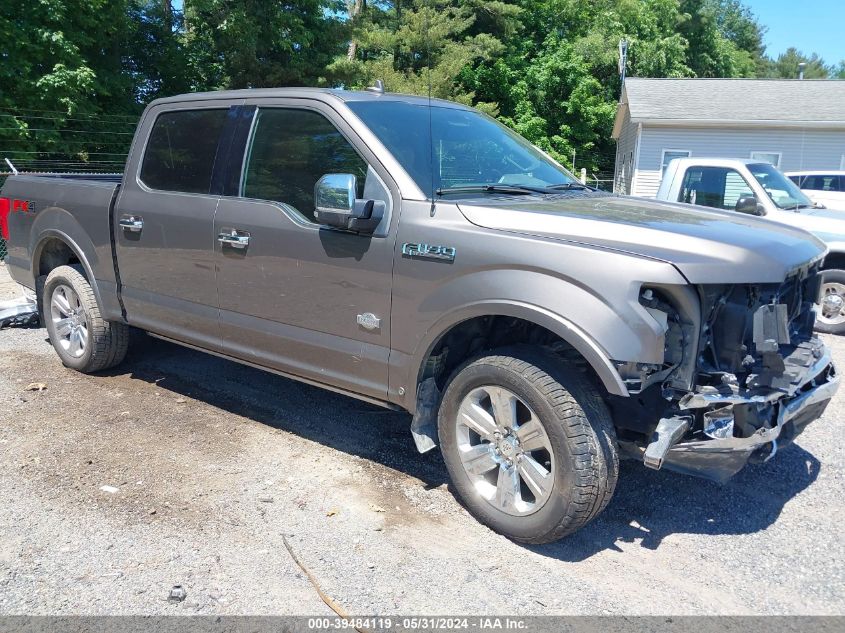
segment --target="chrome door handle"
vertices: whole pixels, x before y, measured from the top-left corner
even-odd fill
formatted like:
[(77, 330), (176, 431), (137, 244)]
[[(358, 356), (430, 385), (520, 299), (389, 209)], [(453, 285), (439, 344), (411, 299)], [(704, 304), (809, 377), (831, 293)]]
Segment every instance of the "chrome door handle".
[(234, 230), (219, 233), (217, 238), (220, 243), (224, 245), (228, 245), (234, 248), (243, 249), (248, 247), (250, 238), (249, 233), (243, 231), (239, 231), (232, 229)]
[(119, 224), (124, 231), (135, 232), (140, 232), (143, 228), (143, 220), (141, 216), (125, 215), (119, 219)]

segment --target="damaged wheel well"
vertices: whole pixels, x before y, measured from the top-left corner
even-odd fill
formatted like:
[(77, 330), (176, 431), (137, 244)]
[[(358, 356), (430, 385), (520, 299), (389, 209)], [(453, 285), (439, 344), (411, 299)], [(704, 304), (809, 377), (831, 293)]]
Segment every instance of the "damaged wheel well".
[(456, 368), (467, 359), (480, 353), (508, 345), (525, 344), (550, 348), (567, 362), (590, 374), (591, 379), (601, 386), (600, 381), (586, 359), (566, 341), (546, 328), (524, 319), (498, 315), (490, 315), (470, 319), (460, 322), (447, 331), (436, 341), (419, 371), (418, 384), (429, 378), (435, 378), (438, 389), (442, 390), (446, 382)]
[(544, 347), (559, 355), (563, 362), (585, 373), (601, 392), (605, 391), (603, 384), (587, 360), (573, 347), (555, 333), (535, 323), (521, 318), (498, 315), (489, 315), (468, 319), (455, 325), (441, 336), (433, 345), (419, 371), (416, 396), (417, 400), (412, 429), (420, 453), (435, 447), (437, 413), (441, 395), (450, 377), (459, 366), (467, 360), (484, 352), (507, 346), (522, 344)]

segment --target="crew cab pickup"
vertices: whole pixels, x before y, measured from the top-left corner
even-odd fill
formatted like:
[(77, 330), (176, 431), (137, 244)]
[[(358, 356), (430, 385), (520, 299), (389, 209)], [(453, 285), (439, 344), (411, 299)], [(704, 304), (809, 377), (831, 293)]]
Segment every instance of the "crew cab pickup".
[(578, 530), (606, 507), (616, 485), (620, 455), (645, 464), (725, 481), (749, 462), (769, 459), (822, 413), (839, 385), (829, 352), (812, 331), (825, 244), (804, 231), (743, 214), (615, 196), (589, 189), (543, 152), (484, 114), (459, 104), (374, 91), (272, 89), (184, 95), (150, 103), (139, 124), (122, 178), (113, 180), (10, 176), (0, 194), (9, 204), (9, 270), (16, 281), (35, 290), (50, 340), (65, 366), (92, 373), (123, 361), (130, 325), (162, 338), (412, 414), (411, 433), (421, 452), (439, 445), (456, 491), (476, 518), (518, 542), (545, 543)]
[(721, 158), (681, 158), (670, 161), (660, 185), (656, 199), (677, 202), (682, 202), (764, 217), (768, 220), (801, 228), (812, 233), (827, 244), (829, 252), (822, 265), (823, 278), (817, 311), (816, 329), (826, 333), (845, 334), (845, 218), (841, 211), (830, 210), (815, 204), (788, 178), (773, 165), (752, 160)]

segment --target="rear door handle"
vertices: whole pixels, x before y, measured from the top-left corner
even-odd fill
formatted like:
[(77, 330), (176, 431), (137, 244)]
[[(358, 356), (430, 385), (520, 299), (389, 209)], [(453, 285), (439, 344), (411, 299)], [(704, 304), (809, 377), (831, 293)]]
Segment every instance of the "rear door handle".
[(232, 248), (245, 249), (249, 246), (250, 235), (248, 232), (235, 229), (227, 229), (218, 234), (218, 240), (221, 244), (231, 246)]
[(133, 232), (140, 232), (143, 228), (143, 220), (141, 216), (127, 215), (122, 215), (119, 221), (119, 224), (124, 231)]

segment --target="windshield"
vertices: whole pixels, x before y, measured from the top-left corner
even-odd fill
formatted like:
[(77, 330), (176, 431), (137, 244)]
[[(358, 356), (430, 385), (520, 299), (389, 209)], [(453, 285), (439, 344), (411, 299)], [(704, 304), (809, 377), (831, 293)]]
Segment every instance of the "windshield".
[[(489, 185), (539, 188), (579, 183), (569, 172), (523, 138), (486, 115), (476, 111), (439, 106), (420, 105), (397, 101), (352, 101), (347, 104), (364, 122), (402, 165), (423, 192), (438, 191), (443, 194), (468, 194), (464, 191), (449, 192), (447, 189)], [(491, 191), (502, 190), (492, 186)]]
[(812, 206), (811, 200), (789, 179), (771, 164), (763, 163), (747, 165), (752, 175), (763, 188), (776, 206), (782, 209), (808, 208)]

